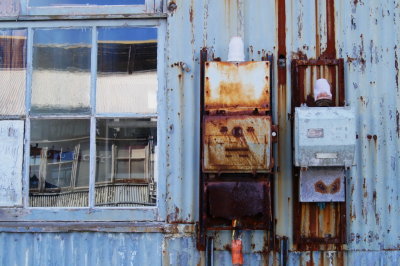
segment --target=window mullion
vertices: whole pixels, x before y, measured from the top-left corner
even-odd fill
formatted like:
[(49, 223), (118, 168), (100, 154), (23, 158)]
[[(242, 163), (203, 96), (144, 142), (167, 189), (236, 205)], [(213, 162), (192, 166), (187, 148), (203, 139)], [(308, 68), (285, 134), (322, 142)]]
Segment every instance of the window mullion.
[(26, 48), (27, 46), (26, 65), (27, 69), (25, 101), (25, 109), (26, 119), (25, 126), (24, 149), (24, 155), (23, 180), (23, 207), (29, 207), (29, 182), (30, 160), (30, 137), (31, 133), (29, 111), (30, 113), (31, 97), (32, 71), (33, 49), (33, 30), (30, 26), (28, 29)]
[(91, 115), (90, 138), (90, 160), (89, 183), (89, 207), (93, 208), (95, 204), (95, 179), (96, 157), (96, 121), (95, 117), (96, 109), (96, 85), (97, 63), (97, 27), (93, 25), (92, 32), (92, 39), (91, 62), (91, 96), (90, 100), (91, 108)]

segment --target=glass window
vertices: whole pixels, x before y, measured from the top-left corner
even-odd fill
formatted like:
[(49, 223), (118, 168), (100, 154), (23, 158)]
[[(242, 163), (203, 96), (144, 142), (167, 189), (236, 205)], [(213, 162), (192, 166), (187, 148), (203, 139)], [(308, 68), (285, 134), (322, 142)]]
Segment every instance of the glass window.
[(137, 27), (133, 28), (126, 27), (124, 28), (98, 28), (97, 90), (96, 107), (97, 113), (155, 113), (157, 108), (157, 89), (158, 85), (157, 76), (157, 29), (149, 27), (145, 28), (141, 28)]
[(96, 206), (147, 206), (156, 204), (156, 189), (155, 164), (157, 141), (157, 118), (139, 119), (116, 119), (100, 119), (97, 121), (96, 138), (96, 198), (95, 202)]
[(23, 29), (16, 29), (12, 30), (0, 30), (0, 115), (23, 115), (25, 112), (25, 98), (26, 76), (26, 41), (27, 31)]
[(30, 0), (29, 2), (29, 6), (34, 7), (58, 6), (63, 5), (61, 6), (86, 5), (143, 5), (145, 2), (145, 0)]
[(8, 179), (2, 183), (14, 185), (15, 192), (0, 186), (0, 194), (9, 195), (9, 199), (0, 202), (1, 206), (8, 209), (0, 219), (4, 221), (21, 220), (29, 222), (40, 221), (45, 217), (47, 221), (149, 221), (165, 219), (155, 206), (163, 207), (165, 180), (158, 177), (158, 165), (167, 165), (158, 155), (159, 148), (164, 152), (165, 147), (158, 147), (158, 143), (165, 143), (163, 131), (158, 131), (158, 124), (164, 124), (165, 111), (158, 115), (159, 106), (157, 102), (159, 64), (164, 60), (156, 52), (162, 50), (157, 41), (164, 32), (158, 29), (166, 23), (160, 20), (150, 19), (146, 23), (133, 20), (38, 21), (8, 22), (14, 29), (0, 29), (0, 120), (5, 138), (0, 141), (0, 145), (10, 153), (9, 159), (16, 164), (6, 164), (3, 172), (8, 173)]
[(57, 120), (31, 120), (31, 134), (30, 157), (29, 181), (30, 193), (30, 206), (37, 207), (83, 207), (88, 205), (89, 169), (89, 140), (90, 124), (89, 119), (79, 119), (75, 120), (67, 119), (59, 119)]
[(34, 31), (34, 39), (32, 85), (32, 102), (31, 113), (82, 113), (90, 111), (90, 80), (91, 30), (83, 28), (81, 29), (38, 29)]

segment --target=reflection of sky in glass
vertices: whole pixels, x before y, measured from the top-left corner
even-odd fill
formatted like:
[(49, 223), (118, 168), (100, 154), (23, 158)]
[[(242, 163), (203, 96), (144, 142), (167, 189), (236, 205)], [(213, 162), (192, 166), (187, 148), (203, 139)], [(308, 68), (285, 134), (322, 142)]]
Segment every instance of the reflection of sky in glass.
[(54, 6), (61, 5), (141, 5), (145, 3), (145, 0), (29, 0), (29, 6), (34, 7)]
[(83, 28), (55, 28), (53, 29), (35, 29), (33, 35), (34, 46), (33, 52), (32, 95), (32, 101), (31, 113), (56, 113), (89, 112), (90, 87), (91, 33), (91, 29)]
[(36, 29), (34, 35), (34, 41), (35, 45), (54, 45), (69, 46), (79, 44), (84, 44), (86, 46), (91, 44), (91, 29)]
[(100, 28), (98, 31), (98, 42), (116, 42), (114, 43), (122, 42), (120, 43), (129, 42), (148, 42), (157, 40), (157, 28), (140, 28), (134, 27), (130, 28), (126, 27), (127, 28)]

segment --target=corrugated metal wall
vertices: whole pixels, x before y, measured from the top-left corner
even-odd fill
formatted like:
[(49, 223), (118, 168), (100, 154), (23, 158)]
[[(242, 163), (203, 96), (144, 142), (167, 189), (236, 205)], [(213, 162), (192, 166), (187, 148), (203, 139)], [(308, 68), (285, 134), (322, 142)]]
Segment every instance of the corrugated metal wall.
[[(274, 117), (280, 124), (279, 169), (275, 184), (275, 208), (277, 223), (276, 234), (292, 238), (292, 190), (290, 128), (287, 115), (290, 111), (290, 59), (304, 55), (312, 59), (323, 53), (327, 47), (326, 1), (292, 0), (281, 1), (265, 0), (176, 0), (177, 8), (167, 17), (166, 71), (167, 81), (165, 94), (170, 115), (167, 122), (167, 144), (170, 150), (167, 155), (167, 166), (179, 164), (179, 171), (167, 168), (167, 221), (177, 223), (193, 223), (198, 221), (199, 117), (199, 50), (206, 46), (216, 56), (226, 61), (230, 36), (244, 33), (247, 60), (259, 60), (268, 53), (278, 59), (277, 30), (277, 3), (286, 5), (287, 89), (279, 91), (275, 75), (273, 89)], [(347, 228), (348, 244), (344, 251), (289, 252), (288, 265), (398, 265), (400, 260), (400, 198), (400, 120), (399, 65), (398, 58), (400, 54), (400, 2), (396, 0), (336, 0), (335, 4), (335, 31), (337, 56), (345, 59), (345, 86), (347, 102), (357, 110), (357, 139), (356, 162), (347, 181)], [(157, 233), (1, 233), (0, 256), (2, 265), (196, 265), (205, 263), (205, 254), (197, 252), (195, 236), (165, 235)], [(244, 259), (246, 265), (265, 265), (280, 262), (279, 254), (265, 251), (266, 237), (265, 232), (244, 232)], [(215, 246), (214, 265), (230, 265), (230, 232), (214, 234)], [(179, 66), (186, 64), (191, 69), (187, 72)]]

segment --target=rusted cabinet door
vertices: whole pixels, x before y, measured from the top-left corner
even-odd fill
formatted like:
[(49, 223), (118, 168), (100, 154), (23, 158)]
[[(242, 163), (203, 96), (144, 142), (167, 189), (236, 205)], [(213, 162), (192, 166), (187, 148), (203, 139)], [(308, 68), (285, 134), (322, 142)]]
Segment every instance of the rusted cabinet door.
[(204, 145), (203, 172), (239, 172), (243, 173), (250, 172), (269, 172), (271, 165), (270, 147), (271, 139), (271, 118), (268, 116), (208, 116), (204, 118)]
[(270, 62), (266, 61), (258, 62), (237, 62), (233, 63), (229, 62), (206, 62), (205, 69), (205, 82), (204, 109), (212, 114), (215, 111), (222, 110), (226, 113), (237, 113), (248, 114), (256, 110), (261, 113), (270, 110)]

